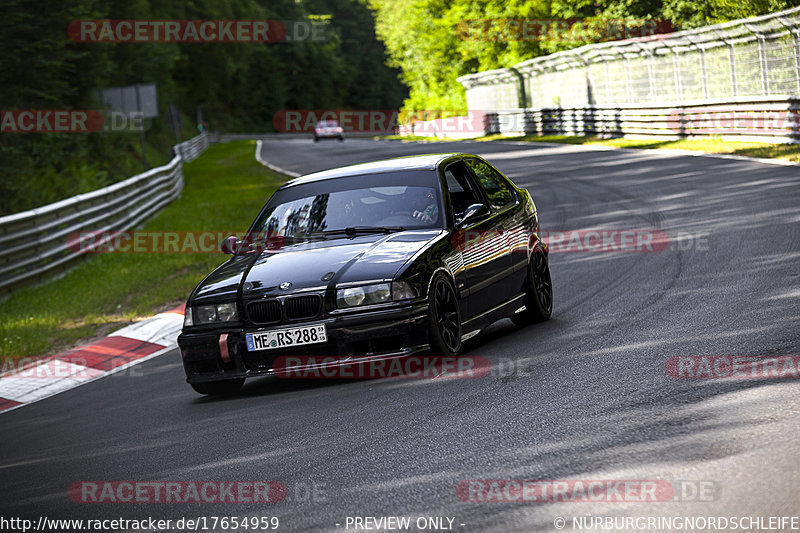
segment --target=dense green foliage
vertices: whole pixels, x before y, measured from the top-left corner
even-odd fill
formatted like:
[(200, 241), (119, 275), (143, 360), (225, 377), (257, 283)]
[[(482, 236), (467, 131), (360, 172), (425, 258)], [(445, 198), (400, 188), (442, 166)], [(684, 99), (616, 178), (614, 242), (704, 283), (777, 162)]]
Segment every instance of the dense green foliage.
[[(375, 38), (373, 13), (362, 0), (196, 0), (188, 3), (182, 0), (4, 0), (4, 23), (0, 28), (0, 109), (99, 109), (98, 89), (144, 83), (157, 83), (160, 116), (147, 122), (148, 164), (164, 164), (175, 137), (166, 119), (169, 103), (175, 104), (183, 115), (183, 140), (196, 134), (196, 109), (201, 103), (208, 129), (226, 131), (270, 131), (274, 114), (281, 109), (398, 108), (407, 94), (394, 69), (387, 67), (384, 45)], [(42, 205), (73, 194), (93, 189), (143, 171), (138, 133), (0, 133), (0, 215)], [(68, 23), (84, 19), (217, 20), (264, 19), (286, 21), (306, 21), (312, 18), (327, 24), (326, 40), (267, 43), (80, 43), (68, 39)]]
[[(573, 38), (566, 39), (556, 31), (530, 32), (526, 38), (519, 38), (520, 33), (512, 33), (487, 24), (483, 29), (470, 33), (468, 21), (500, 21), (509, 19), (563, 21), (582, 20), (588, 29), (601, 20), (617, 22), (628, 21), (625, 26), (635, 27), (647, 20), (658, 22), (658, 28), (688, 29), (735, 19), (773, 12), (800, 4), (800, 0), (494, 0), (370, 0), (370, 4), (377, 12), (377, 33), (386, 44), (391, 58), (391, 64), (402, 69), (403, 80), (410, 88), (410, 95), (405, 104), (406, 110), (457, 110), (465, 108), (464, 89), (455, 79), (460, 76), (479, 71), (511, 66), (523, 60), (591, 43), (615, 39), (613, 32), (580, 31), (581, 25), (571, 27)], [(518, 38), (506, 38), (509, 34)]]

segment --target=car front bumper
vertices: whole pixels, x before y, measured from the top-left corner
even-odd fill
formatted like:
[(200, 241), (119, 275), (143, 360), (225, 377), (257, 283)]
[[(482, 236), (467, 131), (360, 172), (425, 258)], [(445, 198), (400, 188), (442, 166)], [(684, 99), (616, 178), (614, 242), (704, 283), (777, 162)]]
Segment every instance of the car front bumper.
[[(180, 334), (178, 338), (182, 359), (188, 382), (193, 383), (250, 377), (274, 374), (273, 364), (279, 356), (329, 356), (363, 358), (386, 358), (407, 356), (428, 349), (428, 308), (426, 302), (391, 308), (326, 316), (311, 320), (263, 327), (238, 326), (210, 331), (193, 328)], [(248, 351), (245, 338), (246, 334), (322, 323), (326, 325), (328, 342), (294, 347), (253, 351)], [(222, 356), (227, 350), (227, 357)]]

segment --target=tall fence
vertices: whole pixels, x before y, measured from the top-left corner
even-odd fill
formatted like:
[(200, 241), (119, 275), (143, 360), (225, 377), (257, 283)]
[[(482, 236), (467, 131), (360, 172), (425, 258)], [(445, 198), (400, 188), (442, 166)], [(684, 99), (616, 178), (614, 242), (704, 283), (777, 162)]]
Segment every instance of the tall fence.
[(104, 188), (76, 196), (38, 208), (0, 218), (0, 294), (8, 293), (20, 285), (37, 281), (53, 274), (81, 256), (83, 248), (78, 237), (82, 232), (114, 232), (132, 229), (179, 196), (183, 186), (182, 164), (200, 156), (213, 139), (204, 133), (174, 147), (175, 156), (169, 163)]
[(800, 95), (800, 11), (799, 7), (780, 12), (681, 32), (590, 45), (524, 61), (511, 68), (480, 72), (458, 78), (466, 90), (468, 109), (488, 113), (487, 133), (551, 133), (580, 134), (599, 132), (611, 134), (674, 135), (713, 134), (762, 137), (766, 140), (799, 140), (797, 99)]

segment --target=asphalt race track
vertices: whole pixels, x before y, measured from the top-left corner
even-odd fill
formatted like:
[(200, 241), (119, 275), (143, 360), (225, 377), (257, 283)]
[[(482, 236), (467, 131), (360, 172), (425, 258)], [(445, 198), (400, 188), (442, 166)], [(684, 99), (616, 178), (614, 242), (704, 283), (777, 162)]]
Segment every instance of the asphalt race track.
[[(551, 253), (555, 305), (551, 322), (518, 329), (505, 319), (469, 343), (469, 354), (488, 358), (494, 367), (489, 377), (470, 379), (335, 381), (251, 380), (239, 396), (222, 399), (201, 398), (185, 382), (178, 352), (172, 352), (117, 374), (0, 416), (2, 516), (86, 519), (278, 516), (283, 531), (345, 531), (348, 517), (450, 517), (454, 531), (550, 531), (562, 516), (572, 532), (572, 516), (777, 516), (798, 514), (800, 502), (800, 379), (678, 379), (666, 373), (669, 358), (685, 356), (800, 356), (800, 169), (744, 160), (648, 152), (594, 150), (570, 146), (464, 143), (425, 144), (358, 140), (313, 143), (310, 139), (265, 140), (261, 156), (273, 165), (303, 173), (382, 158), (418, 153), (464, 151), (482, 155), (533, 194), (545, 231), (658, 229), (671, 237), (662, 251), (620, 252), (565, 251)], [(276, 480), (287, 486), (286, 500), (275, 504), (75, 504), (68, 495), (69, 486), (81, 480)], [(662, 480), (684, 488), (667, 501), (462, 502), (456, 490), (461, 481), (476, 480)], [(241, 213), (243, 230), (257, 213)]]

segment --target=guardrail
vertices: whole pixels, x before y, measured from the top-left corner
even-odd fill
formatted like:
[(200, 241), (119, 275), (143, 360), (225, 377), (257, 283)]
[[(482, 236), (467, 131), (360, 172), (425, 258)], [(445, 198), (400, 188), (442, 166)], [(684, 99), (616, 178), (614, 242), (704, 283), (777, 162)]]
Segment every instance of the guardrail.
[(83, 232), (112, 233), (132, 229), (178, 197), (183, 187), (182, 164), (198, 157), (208, 146), (211, 141), (209, 134), (204, 133), (174, 147), (175, 156), (169, 163), (101, 189), (71, 197), (52, 204), (0, 218), (0, 294), (6, 294), (21, 285), (41, 280), (66, 267), (73, 261), (83, 256), (84, 251), (78, 236)]
[(195, 159), (207, 149), (210, 143), (215, 142), (219, 142), (219, 133), (210, 133), (204, 132), (189, 140), (175, 146), (175, 151), (185, 162), (189, 162)]
[(754, 98), (720, 101), (703, 101), (674, 104), (610, 106), (557, 107), (502, 110), (487, 114), (485, 134), (524, 135), (560, 135), (613, 137), (618, 136), (634, 137), (639, 136), (674, 138), (713, 135), (732, 140), (779, 142), (800, 142), (800, 99), (793, 97), (778, 98)]

